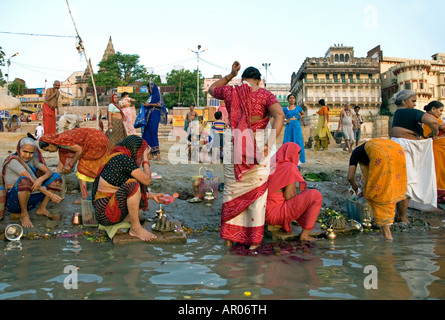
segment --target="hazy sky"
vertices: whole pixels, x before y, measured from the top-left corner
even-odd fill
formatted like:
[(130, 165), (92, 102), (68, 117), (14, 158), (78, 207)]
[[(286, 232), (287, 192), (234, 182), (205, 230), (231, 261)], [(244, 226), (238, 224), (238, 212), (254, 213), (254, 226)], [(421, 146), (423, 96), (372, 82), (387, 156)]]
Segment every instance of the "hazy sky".
[[(339, 0), (335, 1), (265, 0), (161, 0), (157, 1), (137, 0), (69, 0), (73, 17), (85, 47), (87, 57), (91, 59), (95, 73), (111, 35), (116, 51), (126, 54), (138, 54), (143, 65), (157, 74), (164, 75), (176, 66), (195, 71), (197, 64), (196, 54), (188, 49), (196, 51), (199, 44), (203, 47), (199, 66), (203, 77), (211, 77), (215, 74), (227, 74), (233, 61), (239, 60), (243, 69), (249, 66), (258, 67), (265, 78), (263, 63), (270, 63), (267, 82), (290, 83), (292, 73), (298, 70), (306, 57), (322, 57), (331, 45), (340, 44), (354, 47), (356, 57), (364, 57), (370, 49), (380, 44), (385, 56), (424, 59), (430, 59), (433, 54), (445, 51), (445, 31), (444, 22), (445, 2), (441, 0), (416, 1), (412, 0)], [(0, 45), (8, 58), (16, 52), (20, 54), (11, 59), (9, 79), (23, 78), (29, 88), (45, 87), (45, 78), (50, 86), (56, 80), (65, 80), (72, 72), (86, 70), (85, 58), (77, 52), (74, 26), (69, 13), (66, 0), (0, 0)], [(66, 37), (40, 36), (36, 35), (58, 35)], [(2, 66), (3, 73), (7, 73), (7, 66)]]

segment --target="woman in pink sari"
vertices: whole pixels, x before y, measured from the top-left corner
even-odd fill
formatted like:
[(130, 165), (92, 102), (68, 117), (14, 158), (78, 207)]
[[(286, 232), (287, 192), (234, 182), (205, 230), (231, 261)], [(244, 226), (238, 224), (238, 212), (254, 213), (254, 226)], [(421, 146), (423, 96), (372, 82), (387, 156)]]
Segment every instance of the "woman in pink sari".
[(124, 116), (123, 123), (127, 136), (137, 134), (135, 127), (134, 129), (134, 124), (136, 119), (135, 100), (135, 99), (130, 98), (128, 93), (127, 92), (123, 92), (119, 104), (120, 107)]
[[(256, 68), (250, 67), (243, 72), (240, 85), (233, 86), (226, 85), (238, 74), (241, 67), (238, 61), (234, 61), (230, 74), (212, 84), (209, 89), (209, 93), (217, 99), (224, 100), (228, 113), (232, 136), (232, 146), (225, 147), (225, 151), (231, 150), (231, 157), (224, 157), (224, 190), (220, 233), (228, 246), (232, 246), (234, 242), (250, 246), (250, 249), (254, 249), (262, 243), (267, 195), (267, 181), (269, 174), (270, 157), (268, 155), (268, 144), (276, 139), (280, 133), (284, 122), (284, 114), (281, 106), (272, 93), (260, 87), (261, 75)], [(263, 136), (271, 118), (273, 116), (272, 132), (269, 137)]]
[[(289, 234), (292, 230), (290, 225), (292, 221), (296, 220), (303, 230), (300, 236), (300, 241), (311, 241), (310, 233), (314, 226), (322, 205), (322, 195), (317, 189), (306, 190), (307, 184), (298, 169), (299, 157), (301, 150), (300, 146), (293, 142), (289, 142), (282, 145), (275, 155), (271, 158), (271, 174), (268, 181), (268, 192), (265, 223), (272, 225), (279, 225)], [(297, 194), (297, 183), (301, 192)]]

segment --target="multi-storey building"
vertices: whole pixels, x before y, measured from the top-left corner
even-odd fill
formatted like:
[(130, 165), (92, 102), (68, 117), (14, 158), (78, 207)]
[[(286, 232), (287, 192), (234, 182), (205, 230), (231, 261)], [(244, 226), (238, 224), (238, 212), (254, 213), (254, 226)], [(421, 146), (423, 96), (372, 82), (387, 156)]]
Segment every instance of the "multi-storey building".
[(378, 114), (381, 104), (381, 87), (379, 61), (376, 57), (355, 58), (353, 47), (340, 45), (330, 47), (324, 57), (314, 58), (307, 58), (302, 64), (298, 72), (292, 74), (291, 81), (291, 92), (295, 94), (297, 98), (297, 104), (303, 106), (309, 116), (313, 115), (319, 110), (318, 101), (323, 98), (330, 109), (330, 114), (335, 116), (338, 115), (345, 102), (349, 102), (352, 107), (357, 105), (361, 107), (361, 114), (374, 115)]
[[(382, 98), (385, 103), (389, 101), (392, 96), (397, 92), (404, 89), (408, 89), (414, 91), (417, 95), (417, 99), (416, 108), (422, 110), (424, 106), (434, 99), (445, 103), (445, 53), (438, 53), (432, 56), (432, 60), (383, 57), (381, 61)], [(390, 105), (390, 110), (393, 111), (396, 109), (395, 105)]]

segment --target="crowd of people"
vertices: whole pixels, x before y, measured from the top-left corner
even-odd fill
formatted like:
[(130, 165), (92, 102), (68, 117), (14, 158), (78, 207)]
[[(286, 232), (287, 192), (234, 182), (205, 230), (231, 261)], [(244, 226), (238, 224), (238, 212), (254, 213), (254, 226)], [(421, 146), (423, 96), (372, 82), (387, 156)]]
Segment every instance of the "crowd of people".
[[(288, 97), (289, 107), (283, 108), (272, 93), (260, 86), (261, 75), (258, 69), (251, 67), (244, 69), (239, 85), (227, 85), (241, 70), (240, 62), (234, 61), (229, 74), (213, 83), (209, 88), (209, 94), (224, 102), (224, 107), (215, 113), (215, 120), (211, 126), (191, 107), (186, 116), (184, 128), (190, 146), (199, 145), (204, 134), (204, 147), (217, 150), (214, 154), (226, 157), (223, 164), (224, 186), (220, 234), (229, 247), (237, 243), (255, 249), (263, 242), (264, 225), (279, 225), (287, 232), (291, 232), (291, 222), (296, 220), (302, 228), (300, 240), (309, 242), (324, 199), (319, 191), (307, 188), (306, 182), (300, 172), (300, 165), (306, 161), (305, 149), (300, 122), (306, 115), (292, 94)], [(20, 213), (20, 221), (24, 227), (33, 227), (28, 212), (38, 206), (37, 215), (50, 215), (46, 208), (49, 202), (60, 203), (62, 175), (76, 171), (83, 199), (92, 199), (97, 221), (104, 226), (112, 226), (125, 221), (131, 223), (130, 234), (144, 241), (152, 241), (156, 236), (142, 227), (139, 218), (139, 210), (147, 210), (149, 198), (158, 203), (163, 203), (163, 194), (147, 192), (147, 188), (151, 183), (150, 160), (160, 160), (158, 133), (159, 123), (166, 123), (167, 111), (158, 87), (151, 81), (148, 85), (149, 98), (144, 105), (146, 125), (142, 129), (142, 137), (137, 135), (134, 124), (136, 119), (135, 100), (123, 93), (120, 102), (117, 94), (113, 94), (108, 109), (108, 131), (90, 128), (75, 128), (58, 134), (45, 129), (37, 142), (31, 137), (20, 139), (16, 152), (7, 157), (3, 164), (2, 175), (7, 192), (6, 208), (9, 212)], [(443, 104), (435, 100), (425, 107), (425, 112), (415, 109), (416, 93), (403, 89), (392, 98), (397, 107), (389, 138), (376, 138), (360, 144), (362, 119), (356, 106), (352, 112), (348, 102), (341, 113), (338, 127), (347, 142), (344, 150), (351, 153), (347, 178), (354, 192), (367, 200), (376, 224), (380, 226), (384, 239), (392, 239), (390, 226), (397, 220), (408, 224), (407, 211), (409, 200), (434, 206), (445, 201), (444, 161), (444, 124), (442, 120)], [(324, 100), (320, 100), (314, 150), (327, 150), (332, 135), (328, 127), (329, 111)], [(59, 153), (59, 163), (54, 173), (48, 168), (40, 150)], [(284, 127), (284, 143), (274, 153), (270, 151)], [(360, 164), (363, 184), (360, 191), (356, 173)], [(91, 195), (86, 189), (87, 181), (92, 183)], [(264, 139), (264, 131), (271, 133)], [(231, 139), (224, 138), (229, 132)], [(44, 118), (44, 127), (48, 120)]]

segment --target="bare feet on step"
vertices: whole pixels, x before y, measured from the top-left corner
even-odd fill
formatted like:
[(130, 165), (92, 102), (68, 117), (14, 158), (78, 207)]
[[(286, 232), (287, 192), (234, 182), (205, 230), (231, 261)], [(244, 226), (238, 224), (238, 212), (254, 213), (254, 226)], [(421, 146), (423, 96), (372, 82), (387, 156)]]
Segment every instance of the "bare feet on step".
[(44, 216), (49, 217), (51, 214), (51, 212), (46, 209), (40, 209), (40, 208), (36, 210), (36, 214), (39, 216)]
[(148, 231), (142, 227), (141, 226), (138, 228), (130, 228), (129, 234), (134, 237), (136, 237), (142, 240), (143, 241), (151, 241), (157, 238), (154, 234)]
[(25, 228), (30, 228), (34, 227), (34, 226), (31, 221), (29, 217), (29, 215), (25, 215), (27, 216), (21, 216), (20, 218), (21, 226)]

